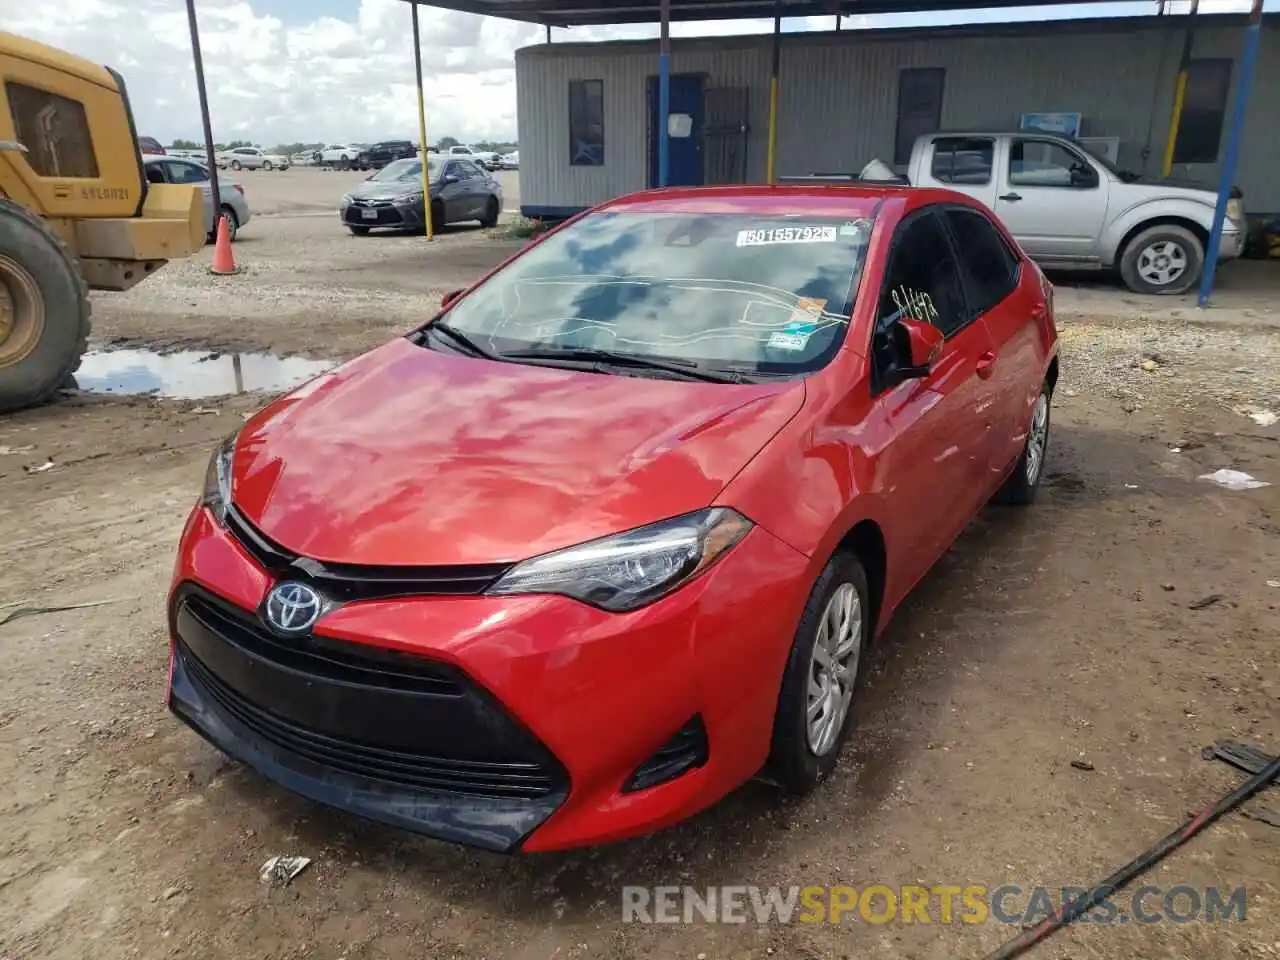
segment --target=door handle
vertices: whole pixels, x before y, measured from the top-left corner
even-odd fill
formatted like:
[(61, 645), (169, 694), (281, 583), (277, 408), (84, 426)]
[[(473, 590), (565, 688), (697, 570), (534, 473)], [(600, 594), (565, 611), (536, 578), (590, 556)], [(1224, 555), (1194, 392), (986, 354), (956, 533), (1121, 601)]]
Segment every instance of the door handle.
[(1015, 202), (1022, 199), (1020, 195), (1016, 193), (1011, 192), (1004, 195), (999, 196), (998, 199), (1009, 202)]
[(976, 365), (976, 371), (979, 377), (983, 379), (988, 379), (994, 375), (997, 356), (993, 351), (987, 351), (980, 356)]

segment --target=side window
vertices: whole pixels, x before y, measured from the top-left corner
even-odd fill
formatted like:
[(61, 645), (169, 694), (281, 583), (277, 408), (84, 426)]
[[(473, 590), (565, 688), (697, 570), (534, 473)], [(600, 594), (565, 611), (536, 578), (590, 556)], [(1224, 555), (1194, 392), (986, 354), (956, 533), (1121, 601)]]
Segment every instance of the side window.
[(569, 85), (570, 164), (574, 166), (604, 166), (604, 131), (603, 80), (592, 80), (572, 80)]
[(955, 239), (971, 315), (981, 315), (1001, 302), (1016, 289), (1020, 264), (998, 232), (985, 215), (975, 210), (951, 207), (944, 215)]
[(446, 164), (442, 175), (446, 178), (452, 177), (457, 178), (461, 178), (462, 174), (457, 161), (451, 161)]
[(947, 336), (956, 333), (967, 320), (959, 269), (951, 244), (936, 211), (929, 210), (918, 215), (904, 226), (895, 242), (881, 295), (879, 314), (881, 320), (910, 316), (937, 325)]
[(932, 178), (940, 182), (964, 185), (983, 185), (991, 182), (994, 163), (994, 140), (989, 138), (938, 137), (933, 141)]
[(167, 165), (170, 182), (182, 184), (197, 183), (207, 181), (209, 177), (206, 171), (198, 165), (189, 163), (175, 162), (169, 162)]
[(479, 172), (472, 162), (465, 160), (458, 160), (455, 165), (460, 169), (462, 177), (468, 179), (473, 179), (479, 176)]
[(167, 182), (166, 177), (166, 172), (159, 163), (149, 163), (144, 165), (146, 179), (149, 183), (156, 184), (161, 184)]
[(1098, 177), (1092, 165), (1083, 157), (1059, 143), (1041, 140), (1015, 139), (1010, 146), (1009, 171), (1009, 184), (1015, 186), (1050, 187), (1088, 189), (1098, 186)]
[(96, 178), (100, 174), (83, 105), (77, 101), (11, 80), (5, 82), (9, 108), (18, 141), (27, 148), (26, 160), (36, 174), (43, 177)]

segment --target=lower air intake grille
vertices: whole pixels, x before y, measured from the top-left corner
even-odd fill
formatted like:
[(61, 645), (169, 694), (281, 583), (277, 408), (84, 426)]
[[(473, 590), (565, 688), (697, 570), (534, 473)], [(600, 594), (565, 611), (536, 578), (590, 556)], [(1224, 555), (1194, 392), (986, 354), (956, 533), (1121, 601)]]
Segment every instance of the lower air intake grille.
[(623, 793), (639, 791), (672, 780), (688, 771), (702, 766), (707, 762), (709, 749), (706, 729), (700, 715), (695, 715), (662, 747), (638, 767), (623, 787)]

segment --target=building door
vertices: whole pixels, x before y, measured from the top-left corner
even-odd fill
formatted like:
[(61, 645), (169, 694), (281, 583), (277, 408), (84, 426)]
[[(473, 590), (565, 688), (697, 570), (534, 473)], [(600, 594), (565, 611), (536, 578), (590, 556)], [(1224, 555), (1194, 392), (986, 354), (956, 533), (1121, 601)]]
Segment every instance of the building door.
[(730, 184), (747, 182), (747, 147), (748, 143), (750, 91), (744, 87), (712, 88), (705, 90), (705, 179), (708, 184)]
[[(669, 138), (668, 186), (701, 186), (705, 180), (703, 145), (704, 127), (704, 102), (703, 91), (705, 76), (701, 74), (674, 74), (669, 77), (670, 95), (670, 115), (675, 122), (672, 126), (676, 128)], [(649, 112), (649, 161), (648, 182), (650, 187), (658, 185), (658, 152), (660, 143), (659, 130), (659, 85), (657, 76), (650, 76), (648, 86)]]

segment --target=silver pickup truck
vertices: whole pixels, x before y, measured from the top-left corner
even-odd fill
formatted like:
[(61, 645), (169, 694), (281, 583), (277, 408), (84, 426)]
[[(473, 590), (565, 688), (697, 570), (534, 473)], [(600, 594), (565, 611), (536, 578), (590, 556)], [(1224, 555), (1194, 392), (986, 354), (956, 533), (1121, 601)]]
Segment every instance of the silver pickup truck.
[[(1182, 293), (1199, 283), (1217, 198), (1212, 190), (1173, 181), (1149, 181), (1116, 168), (1069, 138), (1050, 134), (962, 132), (926, 135), (915, 142), (906, 175), (912, 185), (945, 187), (981, 200), (999, 216), (1030, 257), (1049, 269), (1117, 269), (1129, 289), (1143, 294)], [(1237, 191), (1229, 203), (1219, 250), (1220, 261), (1238, 257), (1244, 247), (1246, 227), (1242, 200)]]

